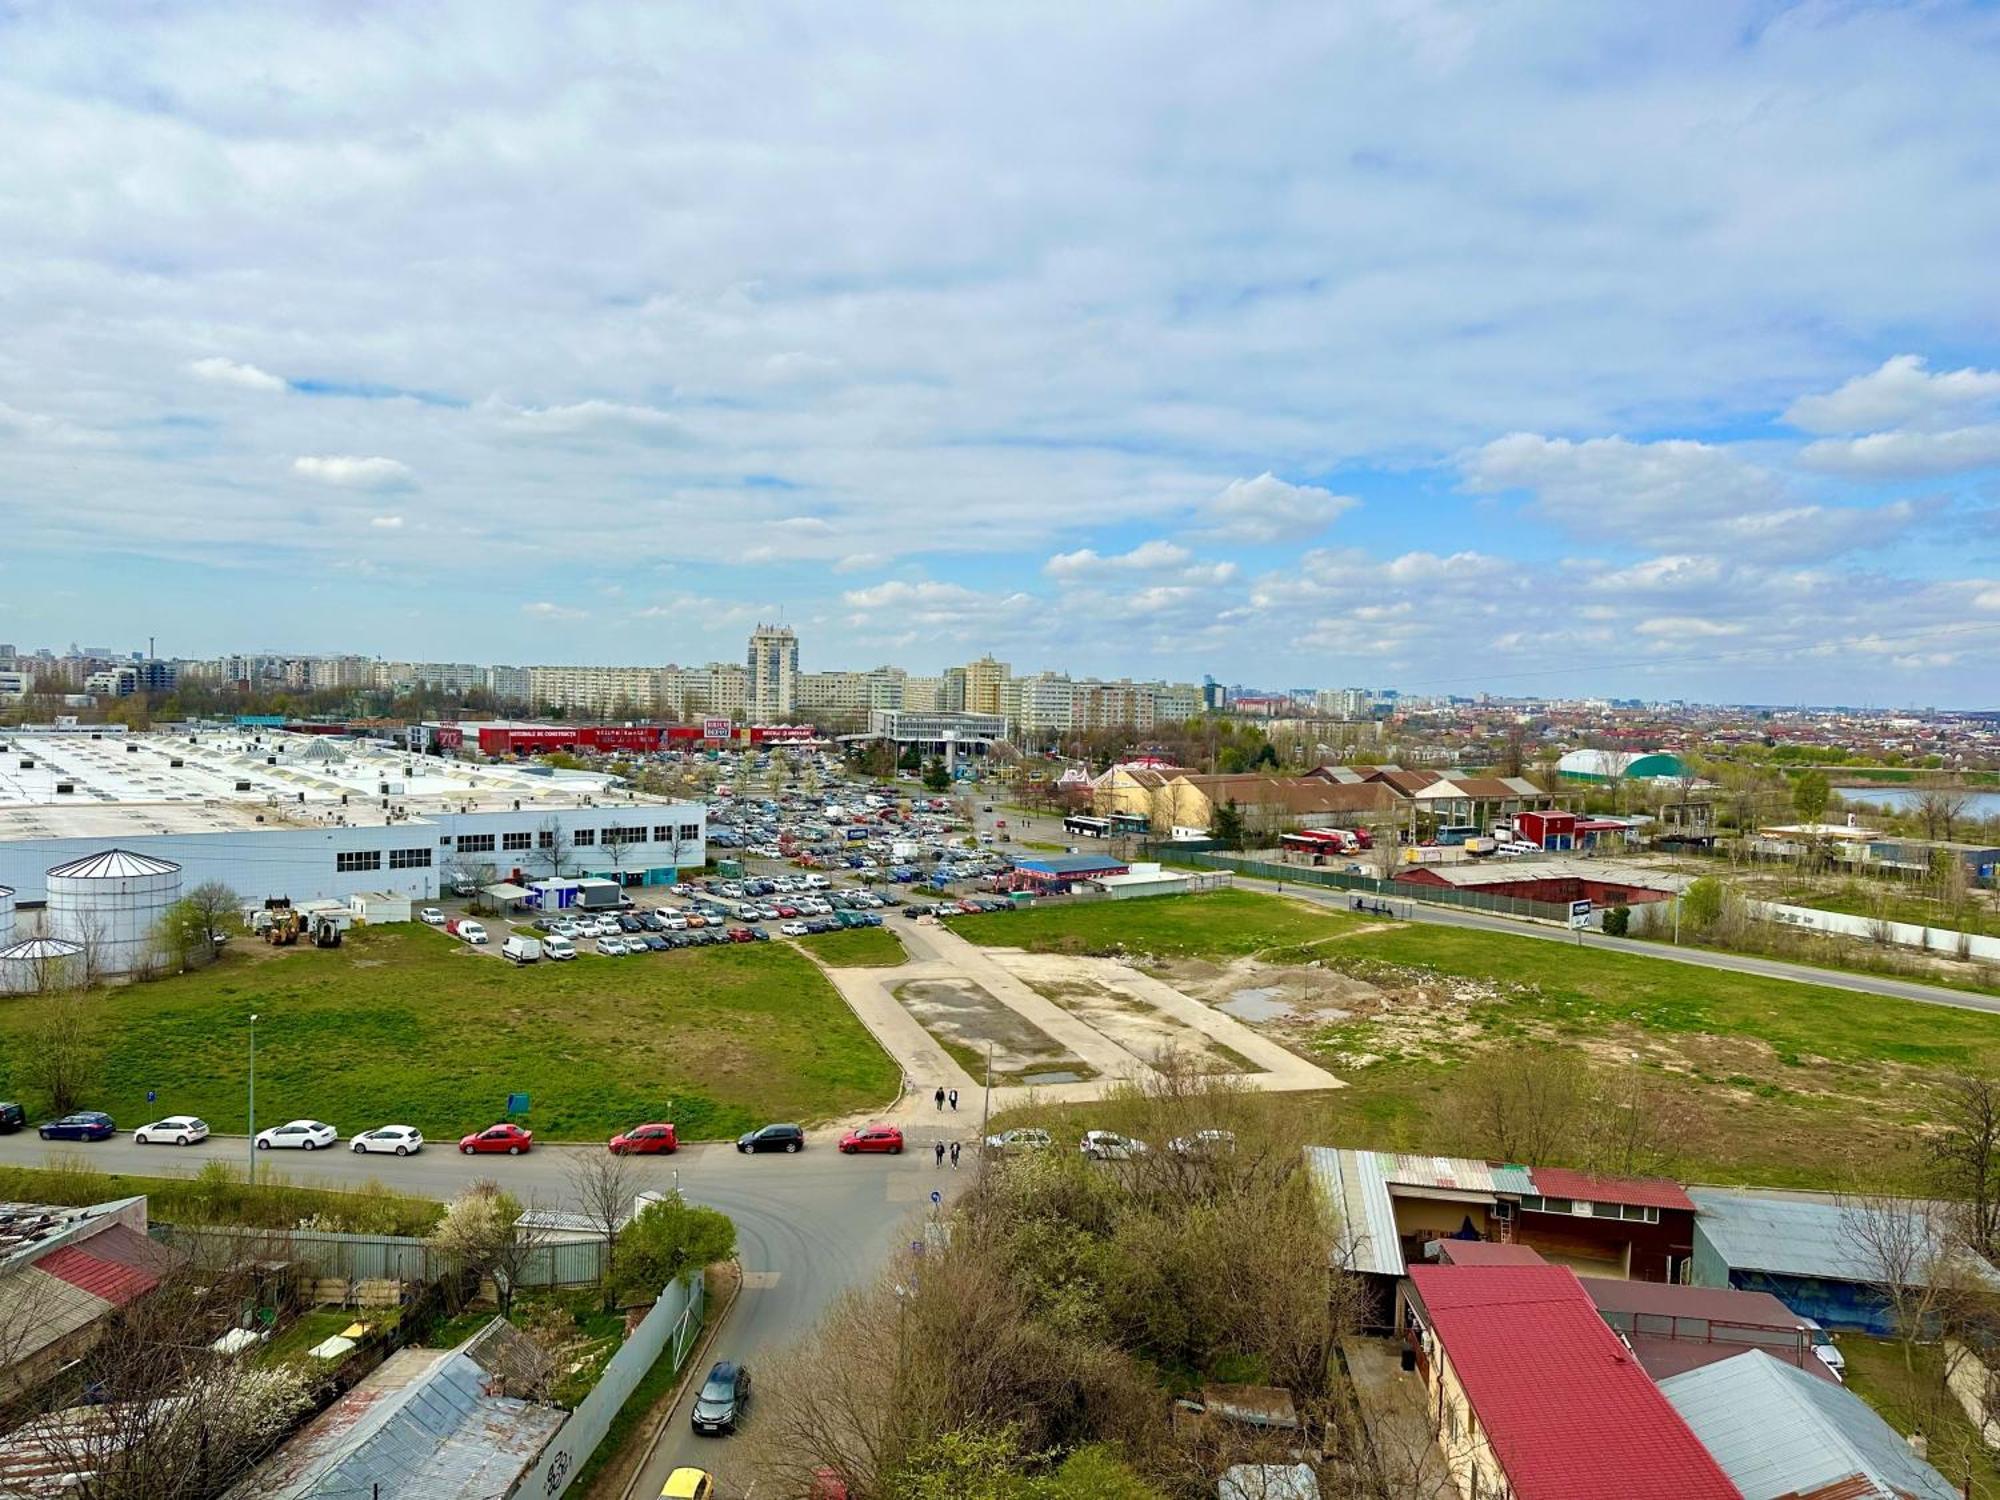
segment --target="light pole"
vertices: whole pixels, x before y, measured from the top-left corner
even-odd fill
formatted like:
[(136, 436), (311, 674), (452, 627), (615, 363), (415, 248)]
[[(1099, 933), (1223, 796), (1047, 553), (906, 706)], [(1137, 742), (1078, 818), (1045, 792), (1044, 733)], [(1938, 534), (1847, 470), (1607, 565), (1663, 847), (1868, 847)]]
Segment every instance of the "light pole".
[(248, 1180), (254, 1186), (256, 1169), (255, 1082), (255, 1025), (258, 1018), (256, 1013), (250, 1014), (249, 1050), (248, 1113), (248, 1147), (249, 1157)]

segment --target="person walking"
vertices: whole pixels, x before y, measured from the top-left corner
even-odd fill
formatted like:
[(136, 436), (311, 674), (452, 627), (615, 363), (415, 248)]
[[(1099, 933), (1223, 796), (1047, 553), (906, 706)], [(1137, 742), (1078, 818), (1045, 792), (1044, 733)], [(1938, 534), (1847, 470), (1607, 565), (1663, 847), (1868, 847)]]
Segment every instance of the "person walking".
[(951, 1110), (955, 1112), (958, 1108), (959, 1104), (959, 1095), (957, 1090), (954, 1088), (949, 1091), (948, 1096), (949, 1103)]
[(937, 1168), (942, 1168), (946, 1152), (946, 1144), (940, 1141), (934, 1144), (935, 1164)]
[(949, 1154), (953, 1171), (959, 1170), (961, 1150), (961, 1143), (955, 1140), (950, 1143)]
[(941, 1111), (943, 1109), (946, 1097), (946, 1092), (943, 1086), (938, 1086), (935, 1093), (935, 1104), (937, 1109)]

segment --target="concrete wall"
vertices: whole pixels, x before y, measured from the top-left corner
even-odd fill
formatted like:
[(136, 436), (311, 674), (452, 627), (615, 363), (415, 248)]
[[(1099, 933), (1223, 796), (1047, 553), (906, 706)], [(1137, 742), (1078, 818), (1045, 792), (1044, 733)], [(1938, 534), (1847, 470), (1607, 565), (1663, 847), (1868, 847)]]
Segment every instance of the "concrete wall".
[(1873, 918), (1777, 903), (1750, 902), (1750, 910), (1759, 918), (1823, 933), (1841, 934), (1875, 940), (1885, 926), (1890, 942), (1957, 957), (1965, 956), (1978, 960), (2000, 962), (2000, 937), (1966, 934), (1954, 930), (1897, 922), (1879, 923)]
[(686, 1358), (701, 1330), (705, 1297), (703, 1273), (698, 1271), (664, 1289), (660, 1298), (608, 1364), (599, 1381), (544, 1450), (536, 1465), (510, 1490), (508, 1495), (550, 1500), (563, 1493), (603, 1439), (614, 1416), (663, 1352), (670, 1349), (676, 1365)]

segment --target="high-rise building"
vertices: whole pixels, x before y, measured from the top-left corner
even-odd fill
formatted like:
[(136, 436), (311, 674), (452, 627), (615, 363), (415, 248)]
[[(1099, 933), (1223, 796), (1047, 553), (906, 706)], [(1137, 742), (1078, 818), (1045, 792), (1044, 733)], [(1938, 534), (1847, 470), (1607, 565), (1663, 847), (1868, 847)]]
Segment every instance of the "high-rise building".
[(1066, 731), (1072, 727), (1074, 684), (1066, 675), (1044, 672), (1005, 680), (999, 688), (1000, 710), (1019, 734), (1029, 735)]
[(753, 720), (771, 723), (788, 717), (797, 710), (798, 640), (790, 627), (759, 624), (750, 636), (747, 657), (750, 698), (749, 709)]
[(1000, 687), (1011, 675), (1009, 663), (998, 661), (988, 654), (964, 667), (964, 710), (973, 713), (996, 714), (1000, 712)]
[(558, 709), (566, 714), (597, 717), (649, 716), (658, 710), (661, 669), (641, 667), (570, 667), (540, 666), (527, 668), (531, 709), (538, 714)]
[(934, 713), (942, 708), (943, 678), (936, 676), (910, 676), (905, 678), (902, 693), (903, 701), (900, 706), (914, 713)]

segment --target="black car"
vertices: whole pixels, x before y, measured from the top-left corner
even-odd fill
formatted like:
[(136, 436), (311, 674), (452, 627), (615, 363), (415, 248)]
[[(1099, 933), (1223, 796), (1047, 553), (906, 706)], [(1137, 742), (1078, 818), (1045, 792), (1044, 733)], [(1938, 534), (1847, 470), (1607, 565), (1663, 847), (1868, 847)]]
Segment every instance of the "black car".
[(753, 941), (771, 942), (771, 935), (768, 931), (761, 928), (751, 928), (750, 930)]
[(651, 951), (658, 952), (667, 951), (671, 946), (663, 935), (656, 933), (650, 933), (643, 938), (644, 945)]
[(112, 1117), (102, 1112), (86, 1111), (75, 1113), (43, 1124), (37, 1129), (42, 1140), (62, 1140), (93, 1141), (106, 1139), (116, 1133)]
[(665, 928), (664, 921), (656, 911), (648, 911), (640, 915), (639, 919), (646, 930), (653, 933), (663, 932)]
[(928, 914), (928, 908), (911, 904), (903, 906), (900, 913), (905, 917), (913, 919)]
[(739, 1137), (736, 1148), (743, 1153), (752, 1153), (778, 1151), (793, 1153), (800, 1151), (805, 1143), (805, 1132), (801, 1126), (794, 1124), (772, 1124)]
[(664, 935), (666, 941), (671, 948), (678, 949), (692, 946), (692, 935), (685, 931), (673, 931)]
[(732, 1431), (747, 1410), (751, 1395), (751, 1378), (746, 1367), (732, 1361), (719, 1361), (712, 1367), (692, 1407), (692, 1429), (699, 1433), (724, 1433)]
[(618, 916), (618, 924), (625, 933), (635, 933), (643, 931), (643, 926), (635, 914), (627, 914)]
[(0, 1134), (11, 1134), (24, 1127), (26, 1118), (23, 1106), (16, 1102), (0, 1101)]

